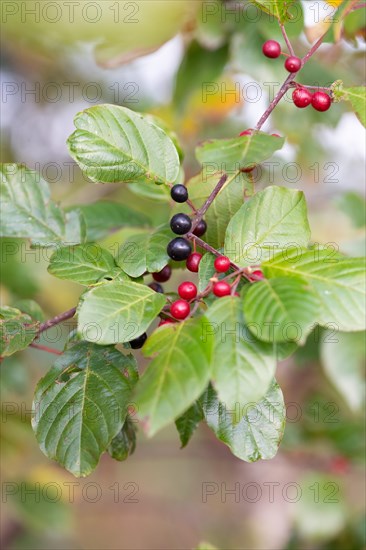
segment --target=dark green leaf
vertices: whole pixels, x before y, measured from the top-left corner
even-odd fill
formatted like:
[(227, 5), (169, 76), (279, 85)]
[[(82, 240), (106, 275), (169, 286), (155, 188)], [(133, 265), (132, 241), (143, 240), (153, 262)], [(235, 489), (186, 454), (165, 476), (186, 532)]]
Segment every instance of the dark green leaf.
[(136, 445), (136, 429), (135, 425), (131, 419), (127, 416), (124, 424), (122, 428), (118, 434), (113, 438), (108, 448), (108, 452), (112, 458), (119, 461), (123, 461), (127, 459), (130, 455), (134, 453)]
[(175, 423), (178, 431), (181, 443), (181, 448), (183, 448), (187, 445), (197, 428), (199, 424), (204, 418), (203, 411), (201, 405), (196, 401), (186, 412), (177, 419)]
[(86, 476), (92, 472), (98, 463), (101, 455), (108, 447), (112, 440), (119, 432), (125, 420), (132, 387), (129, 372), (131, 368), (131, 358), (123, 355), (113, 347), (103, 347), (81, 341), (66, 351), (56, 361), (53, 367), (37, 385), (34, 398), (32, 425), (41, 449), (46, 456), (57, 461), (76, 477)]
[(33, 341), (37, 334), (39, 323), (26, 314), (15, 308), (5, 306), (0, 308), (0, 357), (5, 357), (13, 354), (28, 347), (31, 342)]

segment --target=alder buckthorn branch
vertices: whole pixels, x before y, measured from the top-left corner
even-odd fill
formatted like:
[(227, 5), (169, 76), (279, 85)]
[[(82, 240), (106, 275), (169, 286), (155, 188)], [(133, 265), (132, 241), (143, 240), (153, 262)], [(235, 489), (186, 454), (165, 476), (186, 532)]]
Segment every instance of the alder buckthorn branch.
[[(180, 184), (175, 185), (169, 184), (172, 199), (178, 203), (187, 203), (194, 215), (193, 220), (185, 214), (176, 214), (171, 221), (171, 228), (178, 235), (184, 235), (185, 239), (179, 236), (169, 243), (168, 250), (169, 256), (175, 261), (187, 260), (188, 269), (194, 272), (198, 272), (198, 264), (202, 256), (196, 253), (196, 245), (220, 258), (220, 252), (201, 239), (207, 228), (206, 224), (202, 218), (225, 185), (229, 183), (227, 173), (223, 175), (201, 208), (197, 209), (189, 198), (187, 188)], [(299, 84), (294, 80), (303, 67), (320, 47), (326, 34), (322, 35), (302, 59), (296, 57), (293, 47), (283, 24), (280, 23), (280, 28), (290, 54), (282, 53), (280, 44), (273, 40), (267, 41), (263, 47), (263, 54), (274, 59), (282, 55), (286, 56), (285, 67), (290, 73), (274, 98), (259, 120), (254, 130), (247, 130), (239, 135), (251, 135), (256, 131), (260, 130), (278, 104), (290, 88), (295, 88), (293, 97), (295, 105), (301, 108), (305, 107), (312, 103), (313, 107), (320, 111), (326, 111), (330, 106), (332, 101), (331, 97), (323, 92), (331, 92), (331, 88)], [(264, 277), (253, 273), (251, 268), (240, 268), (234, 263), (230, 261), (230, 267), (235, 270), (224, 279), (229, 279), (238, 276), (234, 283), (236, 289), (243, 275), (251, 283)], [(163, 310), (163, 314), (171, 318), (185, 318), (191, 313), (189, 304), (182, 306), (183, 299), (172, 303), (169, 299), (171, 315)], [(39, 329), (38, 334), (74, 316), (77, 308), (73, 308), (41, 324)], [(196, 304), (206, 295), (206, 291), (211, 292), (212, 285), (215, 294), (215, 284), (217, 294), (224, 295), (230, 287), (230, 294), (233, 288), (224, 280), (209, 285), (205, 291), (194, 298)], [(167, 266), (160, 272), (152, 275), (156, 282), (148, 286), (157, 292), (163, 292), (162, 286), (156, 283), (168, 281), (171, 274), (171, 266)], [(137, 349), (142, 346), (146, 338), (146, 333), (131, 343)], [(351, 11), (364, 7), (366, 3), (351, 7)], [(42, 349), (51, 353), (58, 353), (57, 350), (46, 349), (43, 345)], [(192, 255), (192, 249), (189, 241), (194, 242), (194, 252)], [(313, 95), (309, 93), (311, 89), (319, 90)], [(253, 177), (248, 178), (254, 187)], [(36, 343), (33, 347), (41, 349)], [(188, 260), (192, 256), (192, 263)]]

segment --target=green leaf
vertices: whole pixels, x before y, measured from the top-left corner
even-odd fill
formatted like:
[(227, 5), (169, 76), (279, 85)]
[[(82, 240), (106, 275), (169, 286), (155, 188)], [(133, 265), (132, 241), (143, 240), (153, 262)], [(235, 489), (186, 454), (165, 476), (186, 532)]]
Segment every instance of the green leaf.
[(255, 132), (254, 134), (231, 139), (217, 139), (204, 142), (196, 148), (196, 156), (199, 162), (207, 169), (218, 171), (223, 171), (229, 173), (237, 172), (241, 170), (261, 163), (283, 147), (285, 140), (282, 138), (272, 136), (262, 132)]
[(108, 448), (108, 452), (113, 459), (120, 461), (125, 461), (128, 457), (134, 453), (136, 446), (136, 429), (135, 425), (127, 415), (124, 425), (118, 434), (113, 438)]
[(215, 260), (216, 256), (210, 253), (205, 253), (202, 258), (199, 265), (199, 270), (198, 274), (199, 278), (199, 283), (198, 288), (199, 292), (203, 292), (209, 284), (210, 280), (214, 275), (216, 271), (214, 265)]
[(307, 247), (310, 239), (310, 229), (307, 217), (307, 208), (303, 192), (282, 187), (271, 186), (257, 194), (242, 206), (232, 219), (228, 226), (225, 241), (225, 253), (233, 262), (242, 267), (259, 264), (283, 249), (297, 246), (301, 248)]
[(12, 355), (13, 354), (28, 347), (31, 342), (33, 341), (37, 334), (39, 323), (26, 314), (15, 308), (5, 306), (0, 308), (0, 358)]
[(56, 250), (50, 258), (50, 264), (48, 268), (49, 273), (59, 278), (73, 281), (85, 285), (90, 285), (96, 282), (103, 277), (121, 271), (117, 266), (112, 255), (106, 250), (95, 244), (90, 243), (71, 247), (63, 247)]
[(76, 115), (74, 122), (77, 129), (68, 139), (69, 150), (72, 157), (91, 181), (107, 183), (126, 182), (140, 182), (161, 184), (174, 183), (178, 175), (180, 166), (178, 153), (172, 141), (164, 131), (141, 115), (121, 106), (105, 105), (98, 105), (87, 109)]
[(282, 24), (291, 19), (291, 15), (289, 12), (289, 8), (294, 4), (296, 0), (249, 0), (254, 4), (266, 13), (277, 18), (280, 23)]
[(45, 316), (41, 308), (38, 303), (33, 300), (29, 299), (24, 299), (22, 300), (17, 300), (13, 305), (13, 307), (19, 309), (23, 313), (28, 315), (34, 320), (41, 322), (45, 321)]
[(356, 412), (362, 412), (365, 400), (365, 391), (364, 368), (366, 357), (366, 352), (365, 348), (366, 336), (364, 332), (347, 333), (330, 331), (326, 331), (322, 336), (321, 345), (321, 356), (323, 367), (328, 378), (334, 385), (352, 410)]
[(169, 263), (169, 257), (167, 253), (167, 246), (174, 236), (171, 230), (168, 226), (164, 225), (152, 233), (138, 234), (128, 239), (122, 246), (116, 259), (116, 263), (129, 275), (134, 278), (143, 275), (146, 271), (151, 272), (158, 272)]
[(204, 331), (207, 325), (207, 320), (202, 317), (172, 325), (164, 326), (155, 331), (148, 339), (143, 348), (144, 355), (148, 357), (154, 356), (152, 361), (137, 384), (135, 400), (137, 404), (139, 418), (144, 419), (145, 429), (150, 437), (168, 424), (177, 419), (204, 391), (209, 381), (212, 356), (213, 341), (210, 335), (205, 336)]
[(249, 403), (258, 402), (266, 393), (273, 379), (276, 367), (276, 359), (273, 346), (257, 340), (250, 332), (244, 321), (242, 302), (238, 297), (225, 297), (216, 301), (206, 312), (206, 316), (209, 322), (206, 326), (204, 334), (214, 334), (214, 350), (212, 370), (212, 378), (219, 398), (229, 410), (235, 410), (234, 417), (239, 420), (242, 407)]
[(227, 445), (236, 457), (247, 462), (254, 462), (261, 459), (270, 459), (275, 456), (284, 433), (285, 423), (285, 407), (282, 392), (277, 383), (273, 381), (264, 398), (257, 405), (250, 404), (250, 408), (245, 406), (239, 424), (233, 419), (231, 413), (218, 399), (216, 394), (211, 385), (200, 400), (208, 426), (212, 429), (218, 439)]
[(34, 244), (45, 246), (53, 246), (59, 243), (75, 244), (83, 241), (83, 231), (78, 213), (76, 212), (66, 214), (52, 201), (48, 185), (37, 173), (19, 164), (2, 164), (0, 170), (0, 187), (2, 198), (1, 206), (0, 237), (30, 238)]
[(123, 355), (113, 347), (102, 347), (84, 342), (76, 344), (56, 360), (53, 367), (37, 385), (34, 398), (32, 426), (41, 449), (46, 456), (57, 461), (76, 477), (86, 476), (92, 472), (98, 464), (100, 457), (120, 430), (125, 420), (132, 389), (128, 371), (131, 367), (131, 358)]
[(345, 88), (343, 89), (344, 95), (345, 93), (344, 99), (350, 102), (356, 115), (365, 128), (366, 126), (366, 86), (361, 86), (357, 87)]
[(304, 344), (308, 335), (314, 327), (315, 322), (318, 316), (319, 304), (316, 294), (308, 285), (306, 280), (300, 277), (294, 278), (281, 277), (258, 282), (250, 286), (244, 300), (244, 313), (250, 330), (261, 340), (268, 342), (295, 342), (299, 344)]
[[(231, 219), (243, 204), (247, 183), (244, 174), (240, 173), (232, 177), (212, 203), (205, 216), (208, 228), (204, 238), (206, 242), (215, 248), (221, 248), (224, 244), (226, 228)], [(218, 172), (207, 174), (202, 172), (187, 182), (190, 198), (196, 207), (200, 208), (213, 190), (222, 176), (224, 172)]]
[(86, 227), (86, 242), (92, 242), (102, 239), (114, 231), (126, 226), (131, 227), (144, 227), (150, 224), (148, 217), (141, 213), (133, 210), (128, 206), (119, 203), (106, 201), (101, 201), (91, 204), (73, 207), (72, 210), (77, 209), (81, 212), (84, 218)]
[(203, 48), (197, 41), (193, 40), (189, 45), (177, 73), (173, 102), (179, 109), (183, 109), (189, 100), (192, 94), (198, 89), (203, 92), (203, 88), (204, 84), (208, 83), (212, 84), (222, 73), (228, 58), (228, 48), (227, 44), (217, 49), (211, 50)]
[(155, 292), (146, 286), (130, 281), (114, 281), (93, 288), (83, 295), (78, 307), (78, 333), (85, 339), (102, 345), (128, 342), (143, 334), (161, 311), (166, 302), (166, 297), (161, 294)]
[(366, 201), (364, 197), (360, 194), (355, 192), (350, 191), (343, 194), (337, 201), (337, 206), (348, 216), (354, 227), (361, 228), (366, 226)]
[(134, 194), (145, 199), (159, 203), (168, 203), (171, 201), (170, 190), (168, 186), (147, 186), (143, 183), (131, 183), (126, 186)]
[(330, 254), (328, 250), (319, 250), (307, 251), (295, 249), (278, 255), (261, 266), (267, 278), (284, 277), (302, 277), (316, 296), (320, 305), (318, 316), (316, 320), (320, 325), (346, 332), (360, 331), (366, 329), (365, 294), (365, 258), (346, 258), (339, 255)]
[(178, 431), (181, 443), (181, 448), (183, 448), (187, 445), (197, 428), (199, 424), (203, 419), (204, 417), (202, 408), (198, 402), (195, 402), (186, 412), (177, 419), (175, 423)]

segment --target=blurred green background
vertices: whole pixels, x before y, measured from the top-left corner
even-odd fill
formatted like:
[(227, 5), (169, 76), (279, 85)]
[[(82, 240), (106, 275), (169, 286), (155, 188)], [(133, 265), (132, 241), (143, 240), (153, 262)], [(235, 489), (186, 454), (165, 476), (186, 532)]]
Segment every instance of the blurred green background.
[[(190, 549), (206, 541), (220, 549), (364, 549), (364, 334), (314, 333), (294, 357), (279, 365), (278, 376), (288, 407), (288, 423), (281, 449), (274, 460), (250, 465), (239, 461), (202, 425), (187, 448), (181, 451), (174, 426), (148, 441), (140, 430), (136, 452), (126, 463), (117, 463), (105, 455), (95, 473), (85, 480), (76, 479), (41, 455), (30, 426), (30, 411), (35, 384), (51, 366), (53, 357), (31, 348), (1, 363), (2, 432), (1, 437), (2, 512), (1, 517), (2, 549)], [(23, 162), (39, 171), (50, 184), (54, 198), (67, 206), (94, 202), (102, 198), (122, 202), (147, 215), (155, 225), (167, 220), (167, 198), (161, 190), (155, 194), (120, 185), (94, 185), (86, 182), (67, 154), (65, 140), (73, 130), (73, 115), (88, 106), (106, 102), (119, 104), (160, 117), (175, 132), (185, 153), (184, 167), (186, 180), (199, 171), (193, 147), (204, 138), (234, 136), (249, 127), (253, 127), (286, 76), (281, 60), (269, 60), (261, 55), (262, 42), (270, 38), (280, 39), (278, 25), (264, 14), (258, 15), (249, 2), (193, 1), (79, 1), (70, 12), (70, 2), (2, 2), (2, 74), (1, 162)], [(278, 107), (264, 129), (287, 137), (285, 149), (255, 174), (258, 189), (273, 183), (302, 189), (307, 195), (313, 242), (327, 243), (352, 256), (365, 254), (365, 203), (362, 193), (365, 187), (365, 131), (346, 103), (335, 104), (325, 115), (310, 109), (299, 111), (287, 97)], [(2, 241), (1, 285), (2, 303), (12, 305), (24, 299), (36, 299), (48, 318), (75, 305), (81, 292), (80, 286), (53, 278), (47, 272), (48, 251), (31, 250), (26, 242), (7, 240)], [(301, 75), (302, 83), (326, 86), (341, 78), (347, 87), (365, 82), (365, 9), (346, 22), (346, 42), (323, 46)], [(300, 56), (310, 47), (305, 34), (312, 36), (324, 17), (331, 13), (331, 2), (307, 1), (287, 29)], [(61, 349), (71, 327), (70, 323), (47, 332), (42, 343)], [(113, 252), (128, 236), (130, 231), (122, 229), (102, 241)], [(173, 290), (183, 276), (178, 271), (166, 290)]]

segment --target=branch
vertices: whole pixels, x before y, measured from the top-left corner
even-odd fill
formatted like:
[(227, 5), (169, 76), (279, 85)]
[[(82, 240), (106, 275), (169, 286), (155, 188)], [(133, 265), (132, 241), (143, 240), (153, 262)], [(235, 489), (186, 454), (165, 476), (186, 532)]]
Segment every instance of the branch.
[(33, 341), (29, 346), (39, 350), (54, 354), (58, 355), (62, 355), (64, 353), (60, 351), (53, 348), (50, 348), (39, 344), (35, 344)]
[(280, 101), (286, 93), (291, 86), (290, 85), (297, 74), (291, 73), (287, 78), (281, 87), (278, 93), (274, 98), (267, 109), (262, 116), (259, 121), (256, 127), (256, 130), (260, 130), (271, 114)]
[(291, 73), (287, 78), (281, 87), (278, 93), (274, 98), (265, 112), (260, 119), (256, 127), (256, 130), (260, 130), (282, 98), (291, 87), (293, 87), (293, 82), (296, 77), (305, 65), (318, 49), (322, 44), (325, 37), (327, 33), (324, 33), (319, 39), (312, 47), (302, 60), (302, 66), (297, 73)]
[(73, 308), (65, 312), (60, 314), (49, 320), (41, 324), (39, 328), (38, 334), (39, 334), (52, 327), (66, 320), (71, 318), (75, 316), (76, 311), (76, 307)]
[(293, 56), (295, 55), (294, 50), (290, 41), (288, 37), (287, 33), (283, 24), (281, 22), (280, 24), (280, 28), (287, 46), (291, 56)]
[(196, 215), (193, 221), (192, 225), (192, 229), (194, 229), (205, 214), (226, 183), (228, 178), (227, 174), (223, 174), (219, 181), (207, 199), (200, 209), (196, 211)]

